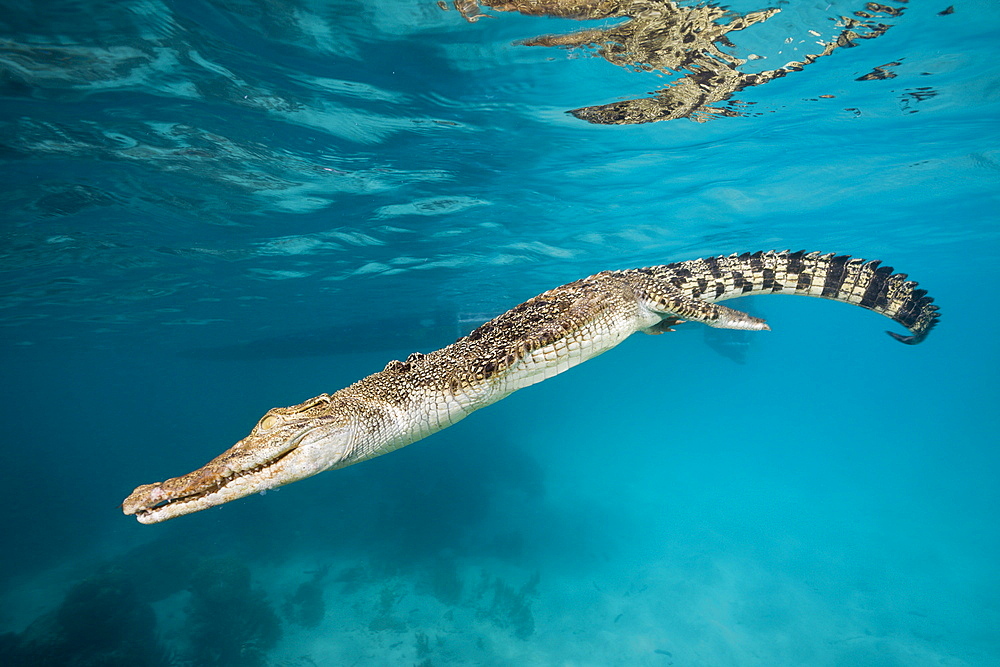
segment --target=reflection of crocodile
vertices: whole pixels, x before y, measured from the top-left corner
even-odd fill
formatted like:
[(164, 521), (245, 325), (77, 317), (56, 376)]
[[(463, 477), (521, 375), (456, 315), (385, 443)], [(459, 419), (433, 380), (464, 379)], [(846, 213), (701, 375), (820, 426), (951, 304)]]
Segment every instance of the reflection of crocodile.
[(751, 294), (786, 293), (820, 297), (855, 304), (885, 315), (909, 329), (910, 335), (890, 334), (908, 345), (921, 342), (937, 321), (937, 307), (915, 283), (879, 263), (816, 253), (770, 252), (707, 258), (639, 269), (603, 272), (546, 292), (487, 322), (453, 344), (429, 354), (412, 353), (405, 361), (390, 361), (385, 369), (333, 394), (323, 394), (296, 406), (271, 409), (243, 440), (198, 470), (164, 482), (140, 486), (123, 502), (123, 510), (143, 523), (154, 523), (193, 512), (384, 454), (426, 437), (517, 390), (549, 378), (610, 349), (636, 331), (660, 335), (682, 320), (698, 321), (714, 327), (749, 330), (768, 330), (763, 320), (713, 302)]
[(597, 124), (631, 124), (685, 118), (703, 122), (715, 116), (740, 115), (731, 107), (712, 106), (730, 99), (735, 92), (779, 78), (833, 52), (837, 48), (854, 46), (857, 40), (878, 37), (890, 27), (879, 21), (884, 17), (899, 17), (903, 9), (870, 2), (853, 17), (838, 17), (840, 32), (833, 41), (819, 42), (820, 51), (771, 70), (752, 73), (742, 72), (738, 68), (748, 62), (720, 49), (734, 46), (727, 35), (768, 19), (781, 10), (771, 8), (743, 15), (712, 5), (680, 6), (671, 0), (480, 0), (454, 0), (455, 7), (471, 22), (488, 15), (479, 13), (480, 5), (499, 11), (582, 20), (587, 19), (628, 18), (623, 22), (607, 27), (584, 30), (569, 34), (544, 36), (520, 42), (529, 46), (553, 46), (591, 49), (614, 65), (637, 70), (683, 74), (653, 96), (576, 109), (569, 112), (580, 118)]

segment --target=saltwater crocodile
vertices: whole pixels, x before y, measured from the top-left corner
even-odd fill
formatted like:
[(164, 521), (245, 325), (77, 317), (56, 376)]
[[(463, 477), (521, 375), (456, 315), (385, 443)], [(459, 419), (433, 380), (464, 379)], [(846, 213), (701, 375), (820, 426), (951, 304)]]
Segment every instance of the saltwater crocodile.
[(516, 391), (553, 376), (609, 350), (637, 331), (660, 335), (685, 319), (724, 329), (769, 330), (765, 321), (714, 302), (752, 294), (798, 294), (851, 303), (882, 314), (905, 327), (910, 334), (887, 333), (907, 345), (921, 342), (938, 321), (937, 307), (918, 285), (879, 262), (821, 253), (771, 251), (705, 258), (637, 269), (602, 272), (548, 291), (517, 306), (442, 349), (389, 362), (384, 369), (332, 394), (323, 394), (295, 406), (269, 410), (245, 438), (201, 468), (180, 477), (138, 487), (123, 503), (123, 511), (144, 523), (161, 522), (385, 454), (433, 434)]

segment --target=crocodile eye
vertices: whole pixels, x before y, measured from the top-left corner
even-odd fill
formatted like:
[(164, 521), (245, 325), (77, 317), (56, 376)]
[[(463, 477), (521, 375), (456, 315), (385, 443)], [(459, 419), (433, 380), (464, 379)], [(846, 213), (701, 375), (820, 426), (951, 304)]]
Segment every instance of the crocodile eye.
[(279, 420), (276, 416), (269, 414), (264, 416), (259, 423), (259, 429), (265, 431), (269, 430), (273, 428), (278, 424)]

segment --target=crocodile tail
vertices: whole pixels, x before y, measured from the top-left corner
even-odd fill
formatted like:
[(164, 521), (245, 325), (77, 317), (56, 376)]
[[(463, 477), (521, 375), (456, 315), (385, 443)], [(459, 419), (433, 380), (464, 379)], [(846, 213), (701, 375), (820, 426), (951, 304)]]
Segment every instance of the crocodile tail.
[(793, 294), (818, 297), (853, 304), (884, 315), (906, 328), (910, 335), (887, 332), (897, 340), (910, 345), (922, 342), (938, 321), (938, 309), (930, 296), (905, 274), (895, 273), (892, 267), (882, 266), (880, 260), (868, 261), (850, 256), (809, 252), (769, 251), (711, 257), (640, 269), (644, 273), (660, 281), (665, 281), (683, 293), (708, 301), (719, 301), (736, 297), (759, 294)]

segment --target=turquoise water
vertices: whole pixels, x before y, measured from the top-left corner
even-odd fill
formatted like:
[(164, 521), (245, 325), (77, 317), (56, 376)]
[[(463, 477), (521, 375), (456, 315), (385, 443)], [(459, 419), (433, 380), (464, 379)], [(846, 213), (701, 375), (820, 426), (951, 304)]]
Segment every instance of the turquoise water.
[[(471, 23), (427, 0), (361, 2), (145, 1), (0, 3), (0, 157), (4, 174), (0, 287), (4, 476), (0, 491), (0, 662), (18, 665), (1000, 665), (1000, 456), (997, 451), (998, 310), (993, 306), (1000, 203), (1000, 67), (996, 62), (1000, 6), (984, 0), (893, 3), (875, 19), (890, 28), (762, 85), (743, 88), (698, 117), (625, 125), (589, 124), (566, 111), (642, 97), (687, 74), (619, 67), (588, 50), (525, 45), (519, 40), (623, 23), (622, 17), (586, 22), (502, 12)], [(856, 307), (810, 299), (756, 297), (730, 304), (769, 319), (771, 333), (721, 332), (686, 324), (667, 336), (635, 336), (610, 353), (494, 405), (426, 441), (372, 461), (160, 525), (140, 526), (117, 507), (134, 486), (189, 472), (242, 438), (266, 410), (336, 390), (414, 351), (429, 352), (542, 290), (603, 270), (769, 248), (807, 249), (881, 259), (919, 281), (941, 306), (941, 325), (918, 347), (899, 345), (881, 332), (893, 323)], [(818, 52), (865, 3), (791, 0), (773, 18), (729, 35), (738, 72), (762, 72)], [(742, 1), (728, 6), (742, 13), (764, 8)]]

